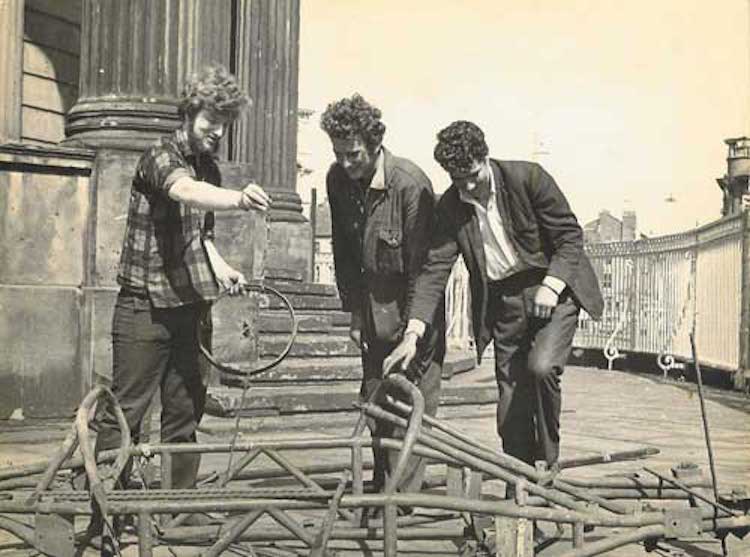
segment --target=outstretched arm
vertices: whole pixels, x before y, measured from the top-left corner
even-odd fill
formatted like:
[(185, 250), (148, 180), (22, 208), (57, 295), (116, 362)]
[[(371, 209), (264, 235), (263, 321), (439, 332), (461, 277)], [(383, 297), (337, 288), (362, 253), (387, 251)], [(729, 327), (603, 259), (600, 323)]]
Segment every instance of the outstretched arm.
[(401, 342), (385, 359), (383, 365), (384, 375), (397, 371), (406, 372), (417, 353), (417, 341), (424, 335), (426, 328), (432, 324), (435, 313), (443, 298), (446, 285), (452, 269), (458, 257), (459, 251), (456, 239), (455, 216), (451, 215), (446, 203), (442, 199), (436, 208), (429, 235), (429, 249), (424, 263), (410, 288), (410, 301), (407, 327)]
[(243, 190), (239, 191), (218, 187), (186, 175), (176, 179), (168, 190), (168, 196), (175, 201), (204, 210), (229, 210), (234, 209), (266, 211), (270, 207), (271, 197), (258, 185), (250, 182)]

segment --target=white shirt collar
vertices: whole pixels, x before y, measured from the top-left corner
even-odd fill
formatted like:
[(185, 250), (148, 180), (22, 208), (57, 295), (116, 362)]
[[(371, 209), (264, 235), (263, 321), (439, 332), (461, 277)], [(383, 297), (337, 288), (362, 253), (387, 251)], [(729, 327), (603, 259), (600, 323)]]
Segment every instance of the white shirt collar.
[(376, 190), (382, 190), (386, 189), (385, 186), (384, 155), (384, 150), (382, 146), (378, 153), (376, 163), (375, 162), (376, 168), (375, 173), (369, 187)]
[[(497, 191), (494, 175), (489, 157), (486, 157), (485, 163), (489, 171), (490, 179), (490, 195), (488, 205), (495, 202)], [(459, 188), (459, 196), (462, 201), (468, 203), (479, 206), (480, 208), (484, 209), (476, 198)]]

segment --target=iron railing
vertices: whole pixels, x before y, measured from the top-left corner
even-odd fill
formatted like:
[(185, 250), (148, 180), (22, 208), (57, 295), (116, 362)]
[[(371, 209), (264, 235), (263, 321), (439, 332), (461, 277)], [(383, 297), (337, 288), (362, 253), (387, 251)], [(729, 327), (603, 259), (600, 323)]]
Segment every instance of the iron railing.
[[(742, 284), (743, 242), (745, 215), (737, 214), (683, 233), (628, 242), (590, 244), (585, 247), (599, 280), (605, 303), (603, 318), (598, 322), (582, 311), (574, 343), (579, 348), (602, 349), (611, 361), (620, 357), (622, 352), (636, 352), (688, 360), (692, 357), (688, 333), (694, 330), (696, 339), (701, 348), (701, 362), (713, 367), (734, 371), (742, 367), (739, 337), (742, 324)], [(468, 275), (464, 263), (459, 260), (448, 283), (446, 308), (449, 338), (454, 345), (471, 345)]]

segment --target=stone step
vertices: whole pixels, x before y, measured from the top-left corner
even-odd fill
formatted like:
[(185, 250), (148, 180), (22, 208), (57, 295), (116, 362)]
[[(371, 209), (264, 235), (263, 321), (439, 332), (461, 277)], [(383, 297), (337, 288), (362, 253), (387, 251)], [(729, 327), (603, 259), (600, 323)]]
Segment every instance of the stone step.
[[(360, 356), (350, 357), (318, 358), (287, 358), (277, 366), (257, 376), (253, 381), (253, 386), (271, 386), (281, 384), (314, 384), (340, 382), (360, 382), (362, 375), (362, 365)], [(444, 363), (442, 376), (443, 380), (447, 380), (456, 375), (469, 371), (475, 367), (475, 357), (473, 353), (455, 351), (448, 353)], [(241, 386), (242, 379), (225, 378), (225, 384), (232, 386)], [(271, 360), (261, 360), (260, 364)]]
[[(241, 389), (223, 386), (211, 388), (211, 394), (227, 410), (229, 415), (235, 415), (237, 411), (244, 417), (290, 415), (312, 412), (334, 412), (351, 411), (358, 398), (359, 385), (356, 381), (336, 384), (280, 386), (251, 386), (243, 405), (240, 409)], [(497, 388), (494, 381), (484, 382), (475, 382), (451, 380), (443, 383), (441, 391), (441, 406), (490, 404), (497, 402)]]
[[(297, 336), (289, 356), (308, 358), (359, 356), (360, 351), (347, 335), (326, 335), (303, 333)], [(281, 354), (288, 342), (288, 337), (284, 335), (272, 335), (259, 338), (259, 355), (261, 359), (275, 357)]]
[(334, 285), (321, 283), (317, 283), (273, 280), (274, 281), (265, 281), (264, 284), (274, 288), (284, 294), (299, 294), (315, 296), (332, 297), (338, 297), (338, 290)]
[[(289, 357), (275, 367), (256, 376), (253, 382), (253, 386), (266, 386), (300, 384), (315, 384), (352, 381), (359, 382), (362, 376), (362, 365), (360, 356), (345, 356), (341, 357), (297, 358)], [(225, 377), (224, 381), (228, 386), (241, 386), (241, 379), (233, 380)], [(258, 366), (273, 360), (268, 358), (260, 361)]]
[[(341, 301), (337, 296), (333, 296), (308, 294), (299, 294), (291, 293), (286, 296), (295, 311), (322, 310), (341, 310)], [(271, 294), (260, 295), (259, 305), (261, 310), (271, 310), (286, 309), (286, 305), (276, 296)]]
[(304, 272), (297, 270), (287, 269), (270, 267), (266, 267), (263, 274), (266, 280), (273, 281), (279, 280), (286, 281), (303, 282), (304, 278)]
[[(311, 317), (328, 320), (331, 326), (348, 329), (351, 321), (351, 314), (340, 310), (302, 309), (295, 308), (295, 317), (299, 320)], [(287, 324), (284, 331), (288, 331), (289, 315), (288, 309), (264, 309), (259, 312), (261, 317), (261, 332), (264, 323), (269, 323), (270, 328), (268, 332), (274, 332), (274, 327), (277, 329), (284, 324)], [(277, 325), (270, 325), (273, 321)]]
[[(291, 320), (288, 312), (266, 312), (259, 315), (258, 331), (261, 335), (266, 334), (282, 334), (291, 332), (292, 326)], [(323, 312), (319, 314), (300, 314), (296, 316), (298, 324), (298, 333), (320, 333), (327, 334), (334, 330), (332, 317)]]

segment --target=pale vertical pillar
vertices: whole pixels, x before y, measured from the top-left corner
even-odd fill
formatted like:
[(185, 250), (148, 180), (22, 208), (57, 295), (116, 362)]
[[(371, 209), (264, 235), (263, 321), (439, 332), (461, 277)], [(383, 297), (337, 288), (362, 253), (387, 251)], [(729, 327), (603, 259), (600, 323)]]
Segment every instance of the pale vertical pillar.
[(16, 142), (20, 140), (21, 128), (21, 108), (23, 53), (23, 28), (24, 0), (0, 0), (0, 54), (0, 109), (0, 143)]
[(310, 280), (311, 232), (309, 224), (302, 213), (302, 202), (296, 190), (300, 11), (300, 0), (238, 0), (236, 70), (240, 81), (246, 86), (253, 105), (235, 127), (232, 140), (231, 155), (234, 161), (246, 163), (253, 169), (254, 178), (272, 195), (273, 201), (269, 214), (270, 230), (266, 259), (269, 263), (268, 276), (274, 277), (274, 270), (291, 271), (300, 278)]

